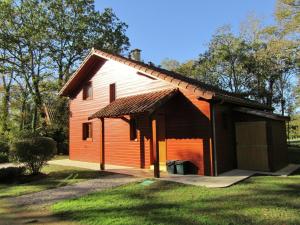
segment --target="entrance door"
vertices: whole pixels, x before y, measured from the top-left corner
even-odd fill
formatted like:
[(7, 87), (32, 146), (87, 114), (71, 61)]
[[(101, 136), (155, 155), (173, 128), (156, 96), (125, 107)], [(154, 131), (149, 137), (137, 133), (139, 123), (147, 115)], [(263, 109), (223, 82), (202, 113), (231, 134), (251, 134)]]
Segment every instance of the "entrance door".
[(263, 171), (269, 171), (268, 154), (267, 148), (268, 148), (267, 142), (266, 121), (260, 121), (258, 122), (239, 122), (235, 124), (236, 136), (237, 163), (239, 169), (243, 169)]
[(165, 124), (165, 116), (163, 115), (158, 115), (157, 118), (157, 132), (158, 138), (159, 156), (160, 170), (162, 171), (166, 171), (166, 140), (165, 136), (166, 131)]

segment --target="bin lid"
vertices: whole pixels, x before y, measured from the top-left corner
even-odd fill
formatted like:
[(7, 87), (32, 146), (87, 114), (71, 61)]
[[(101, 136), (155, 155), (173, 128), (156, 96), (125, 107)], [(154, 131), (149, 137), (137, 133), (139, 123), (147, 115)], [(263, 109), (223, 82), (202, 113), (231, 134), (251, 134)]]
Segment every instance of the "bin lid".
[(177, 160), (176, 159), (175, 164), (181, 164), (188, 163), (190, 161), (186, 160)]

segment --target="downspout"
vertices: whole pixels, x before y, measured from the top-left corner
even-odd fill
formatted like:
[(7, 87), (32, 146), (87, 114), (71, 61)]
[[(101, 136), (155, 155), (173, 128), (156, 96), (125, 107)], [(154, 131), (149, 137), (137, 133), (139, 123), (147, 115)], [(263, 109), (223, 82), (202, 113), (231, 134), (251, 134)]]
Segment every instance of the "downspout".
[(213, 156), (214, 172), (214, 176), (217, 176), (218, 174), (217, 160), (217, 156), (216, 139), (216, 134), (215, 117), (215, 103), (211, 102), (211, 114), (212, 130), (212, 140), (213, 152)]

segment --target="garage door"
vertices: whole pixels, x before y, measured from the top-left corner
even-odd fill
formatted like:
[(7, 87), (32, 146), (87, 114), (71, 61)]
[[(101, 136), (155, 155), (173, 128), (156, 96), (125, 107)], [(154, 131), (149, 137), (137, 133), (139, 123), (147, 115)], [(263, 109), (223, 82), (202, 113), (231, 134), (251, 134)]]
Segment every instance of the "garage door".
[(268, 154), (267, 137), (266, 126), (266, 122), (262, 121), (258, 122), (239, 122), (235, 124), (236, 134), (236, 140), (237, 160), (238, 168), (243, 169), (263, 171), (269, 171)]

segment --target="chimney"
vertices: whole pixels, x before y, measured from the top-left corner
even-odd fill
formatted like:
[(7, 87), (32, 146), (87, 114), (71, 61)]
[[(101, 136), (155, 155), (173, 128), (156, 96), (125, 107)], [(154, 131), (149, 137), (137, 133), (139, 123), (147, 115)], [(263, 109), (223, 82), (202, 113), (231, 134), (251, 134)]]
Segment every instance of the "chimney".
[(141, 61), (141, 50), (139, 49), (133, 49), (130, 53), (129, 58), (137, 61)]

